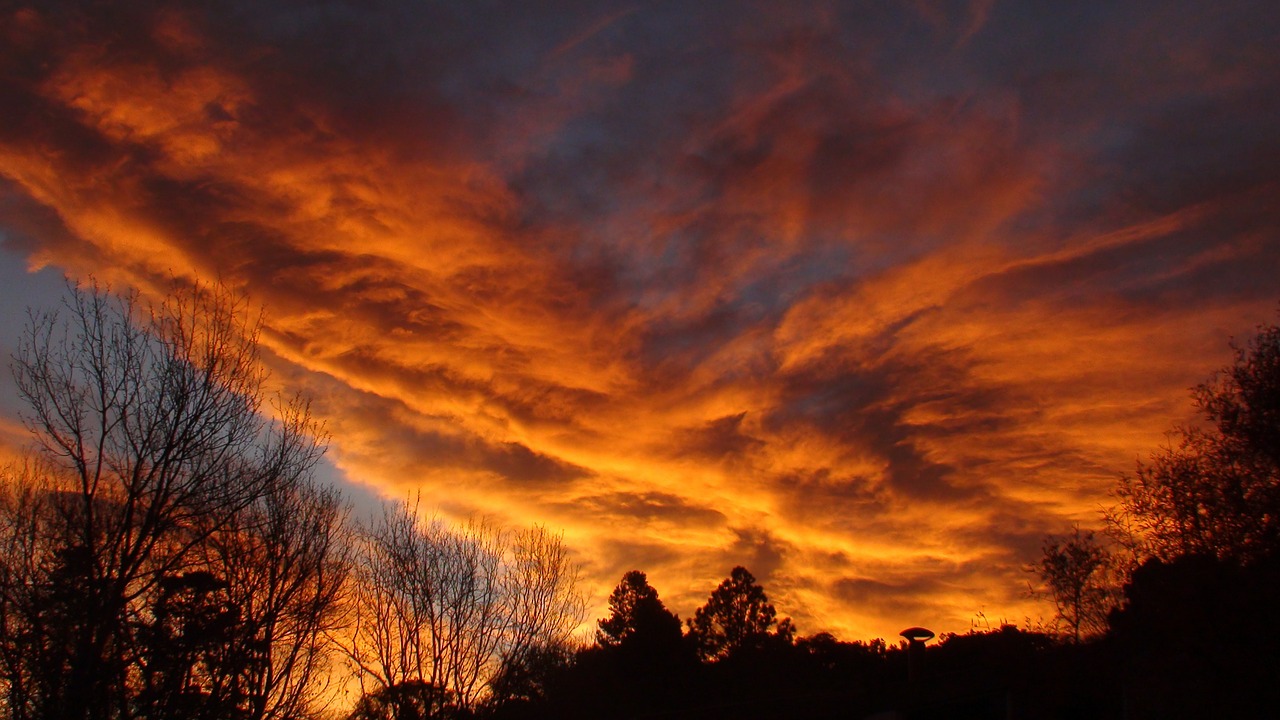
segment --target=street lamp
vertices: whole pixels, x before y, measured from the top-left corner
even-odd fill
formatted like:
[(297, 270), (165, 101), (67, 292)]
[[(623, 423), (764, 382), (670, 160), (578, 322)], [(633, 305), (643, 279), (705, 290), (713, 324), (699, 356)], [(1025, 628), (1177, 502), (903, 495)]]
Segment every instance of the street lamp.
[(910, 627), (900, 632), (901, 636), (908, 640), (908, 679), (911, 684), (918, 682), (923, 672), (923, 658), (926, 642), (936, 636), (933, 632), (923, 627)]

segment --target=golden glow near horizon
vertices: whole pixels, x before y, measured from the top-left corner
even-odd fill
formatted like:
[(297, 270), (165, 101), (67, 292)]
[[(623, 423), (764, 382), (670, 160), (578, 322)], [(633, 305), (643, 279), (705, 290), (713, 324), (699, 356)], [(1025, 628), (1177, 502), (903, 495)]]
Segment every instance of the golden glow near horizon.
[[(348, 479), (392, 498), (416, 491), (449, 518), (477, 514), (562, 529), (584, 566), (595, 614), (624, 571), (643, 569), (671, 607), (687, 617), (734, 564), (747, 565), (804, 635), (828, 629), (847, 639), (892, 638), (906, 625), (965, 632), (976, 614), (1019, 622), (1047, 612), (1023, 594), (1043, 534), (1094, 524), (1113, 481), (1190, 414), (1187, 389), (1230, 358), (1226, 340), (1274, 318), (1278, 270), (1275, 102), (1221, 131), (1214, 108), (1277, 95), (1276, 50), (1253, 36), (1230, 39), (1239, 55), (1213, 55), (1221, 39), (1167, 14), (1114, 18), (1107, 38), (980, 2), (956, 13), (930, 3), (888, 25), (831, 3), (696, 15), (640, 5), (522, 15), (501, 29), (409, 4), (377, 18), (268, 3), (232, 18), (192, 8), (108, 9), (62, 2), (3, 11), (0, 231), (29, 263), (153, 292), (169, 276), (225, 279), (267, 309), (266, 356), (284, 387), (306, 393), (333, 436), (331, 459)], [(1027, 49), (1025, 39), (1050, 26), (1084, 50)], [(1140, 40), (1155, 25), (1180, 42), (1177, 58)]]

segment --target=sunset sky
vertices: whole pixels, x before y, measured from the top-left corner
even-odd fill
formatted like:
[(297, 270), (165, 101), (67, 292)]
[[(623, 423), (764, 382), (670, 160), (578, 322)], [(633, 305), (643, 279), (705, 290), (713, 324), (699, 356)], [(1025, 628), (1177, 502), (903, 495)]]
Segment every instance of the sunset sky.
[[(350, 487), (364, 513), (373, 494), (399, 499), (421, 489), (424, 504), (451, 519), (479, 513), (516, 526), (537, 522), (562, 531), (582, 564), (595, 618), (623, 572), (641, 568), (672, 608), (687, 617), (734, 565), (746, 565), (803, 635), (828, 630), (845, 639), (893, 638), (909, 624), (965, 632), (976, 614), (1019, 622), (1049, 612), (1024, 596), (1043, 535), (1096, 524), (1113, 482), (1192, 414), (1187, 389), (1230, 360), (1229, 341), (1277, 319), (1280, 294), (1280, 16), (1271, 2), (574, 2), (380, 0), (0, 3), (0, 351), (12, 351), (25, 306), (55, 303), (64, 273), (153, 292), (171, 277), (221, 278), (267, 308), (266, 354), (277, 382), (308, 395), (333, 436), (325, 474)], [(0, 436), (12, 446), (23, 438), (10, 378), (4, 373)]]

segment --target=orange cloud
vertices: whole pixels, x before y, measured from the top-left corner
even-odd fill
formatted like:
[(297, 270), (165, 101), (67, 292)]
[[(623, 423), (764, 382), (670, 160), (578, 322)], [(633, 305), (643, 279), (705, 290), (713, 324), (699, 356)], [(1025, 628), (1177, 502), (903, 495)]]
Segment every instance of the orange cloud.
[[(1042, 535), (1092, 521), (1114, 478), (1189, 413), (1185, 390), (1227, 359), (1225, 339), (1269, 318), (1274, 306), (1277, 106), (1265, 103), (1220, 132), (1212, 108), (1267, 95), (1277, 76), (1218, 67), (1201, 52), (1175, 68), (1188, 79), (1223, 75), (1224, 85), (1161, 83), (1129, 102), (1117, 89), (1157, 67), (1160, 53), (1112, 46), (1083, 29), (977, 1), (958, 14), (925, 2), (914, 15), (877, 15), (864, 8), (613, 8), (584, 20), (573, 13), (530, 15), (501, 28), (409, 3), (379, 17), (335, 9), (303, 13), (284, 2), (235, 16), (177, 6), (158, 11), (60, 5), (9, 13), (3, 24), (0, 142), (0, 232), (33, 262), (158, 292), (168, 277), (223, 277), (268, 309), (264, 346), (280, 384), (309, 394), (334, 437), (331, 459), (348, 481), (396, 498), (418, 490), (448, 518), (477, 513), (562, 528), (586, 568), (598, 608), (623, 571), (642, 568), (675, 608), (688, 616), (733, 564), (747, 563), (804, 633), (832, 629), (849, 638), (890, 637), (906, 624), (963, 632), (976, 612), (1016, 620), (1045, 612), (1021, 594)], [(1017, 41), (1052, 26), (1129, 65), (1116, 75), (1079, 53)], [(1198, 120), (1162, 125), (1174, 105)], [(1117, 23), (1135, 34), (1141, 24), (1118, 10)], [(1273, 47), (1237, 40), (1273, 62)]]

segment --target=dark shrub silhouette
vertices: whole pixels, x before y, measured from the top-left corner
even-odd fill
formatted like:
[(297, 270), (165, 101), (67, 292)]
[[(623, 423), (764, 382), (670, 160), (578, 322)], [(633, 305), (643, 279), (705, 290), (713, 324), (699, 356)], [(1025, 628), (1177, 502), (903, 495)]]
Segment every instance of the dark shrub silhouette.
[(361, 697), (347, 720), (460, 720), (473, 716), (460, 708), (453, 702), (453, 695), (445, 689), (418, 680), (412, 680), (383, 687)]
[(1186, 555), (1167, 562), (1152, 558), (1134, 571), (1125, 591), (1127, 606), (1112, 614), (1113, 638), (1125, 660), (1122, 675), (1127, 690), (1126, 697), (1132, 718), (1193, 717), (1272, 717), (1280, 704), (1280, 691), (1275, 674), (1280, 665), (1280, 625), (1276, 624), (1280, 598), (1280, 564), (1273, 558), (1243, 566), (1213, 557)]

